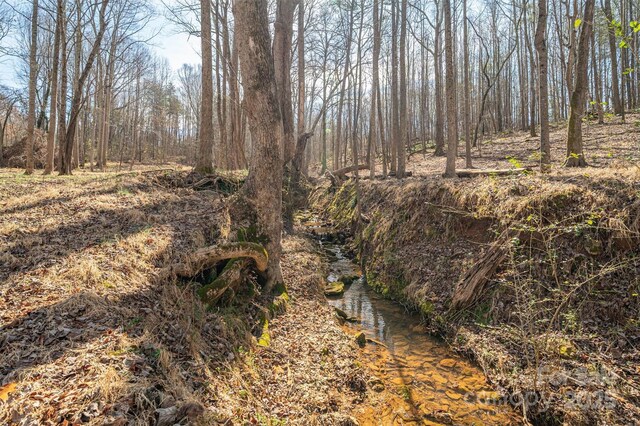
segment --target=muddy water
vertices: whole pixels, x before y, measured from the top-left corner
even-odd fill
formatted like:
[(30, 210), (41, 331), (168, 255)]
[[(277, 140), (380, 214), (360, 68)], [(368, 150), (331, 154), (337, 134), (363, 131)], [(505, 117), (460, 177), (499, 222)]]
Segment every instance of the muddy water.
[[(346, 288), (343, 296), (329, 299), (329, 303), (358, 320), (347, 327), (349, 333), (364, 331), (369, 341), (363, 350), (362, 357), (385, 388), (378, 387), (377, 402), (355, 414), (362, 424), (385, 425), (427, 424), (486, 425), (519, 424), (519, 417), (510, 406), (493, 402), (500, 397), (487, 382), (481, 370), (449, 349), (445, 343), (429, 336), (419, 324), (419, 318), (392, 301), (380, 298), (361, 278)], [(340, 246), (326, 243), (322, 246), (327, 252), (331, 261), (328, 281), (335, 281), (344, 275), (359, 274), (358, 267), (343, 255)]]

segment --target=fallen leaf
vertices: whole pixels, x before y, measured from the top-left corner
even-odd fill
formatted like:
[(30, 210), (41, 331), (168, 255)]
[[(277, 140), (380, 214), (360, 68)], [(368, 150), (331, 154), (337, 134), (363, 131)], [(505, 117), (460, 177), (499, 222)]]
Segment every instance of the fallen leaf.
[(10, 393), (14, 392), (16, 389), (16, 383), (13, 382), (6, 385), (0, 387), (0, 400), (1, 400), (6, 402)]

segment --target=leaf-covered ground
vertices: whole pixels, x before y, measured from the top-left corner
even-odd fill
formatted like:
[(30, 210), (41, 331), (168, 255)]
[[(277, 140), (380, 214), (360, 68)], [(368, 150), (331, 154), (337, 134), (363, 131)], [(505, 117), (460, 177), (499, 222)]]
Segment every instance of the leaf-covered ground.
[(291, 300), (287, 312), (269, 322), (271, 345), (265, 348), (254, 345), (259, 307), (239, 304), (208, 310), (194, 297), (194, 283), (166, 282), (156, 279), (159, 268), (175, 262), (198, 247), (213, 244), (222, 238), (227, 221), (224, 196), (212, 190), (195, 191), (183, 183), (184, 173), (167, 172), (132, 174), (78, 172), (73, 177), (25, 177), (14, 170), (0, 175), (0, 423), (25, 425), (46, 424), (173, 424), (177, 422), (207, 424), (274, 424), (283, 419), (302, 424), (348, 424), (352, 406), (366, 400), (365, 373), (356, 362), (357, 351), (351, 337), (341, 331), (321, 291), (323, 266), (319, 255), (308, 241), (294, 237), (286, 238), (283, 266)]

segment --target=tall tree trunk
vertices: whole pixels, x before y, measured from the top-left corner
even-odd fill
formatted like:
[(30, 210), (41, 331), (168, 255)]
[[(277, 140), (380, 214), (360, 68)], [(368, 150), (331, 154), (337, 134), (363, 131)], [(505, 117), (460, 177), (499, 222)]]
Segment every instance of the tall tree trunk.
[(33, 4), (31, 20), (31, 33), (29, 63), (29, 89), (27, 127), (26, 160), (25, 174), (32, 174), (34, 170), (34, 155), (35, 133), (36, 109), (36, 104), (37, 64), (38, 11), (38, 0), (33, 0)]
[(392, 1), (392, 19), (391, 58), (391, 127), (392, 133), (390, 146), (391, 156), (390, 172), (394, 174), (397, 172), (397, 160), (398, 144), (400, 144), (400, 129), (399, 114), (398, 73), (397, 34), (398, 22), (397, 1)]
[(57, 6), (56, 21), (54, 39), (53, 60), (51, 79), (52, 81), (51, 86), (50, 115), (48, 128), (47, 141), (46, 161), (44, 175), (52, 174), (54, 167), (55, 137), (57, 124), (56, 120), (58, 97), (58, 72), (60, 60), (60, 27), (62, 16), (62, 0), (57, 0)]
[(549, 111), (548, 88), (548, 59), (546, 38), (547, 22), (547, 0), (538, 0), (538, 21), (535, 36), (535, 46), (538, 54), (539, 94), (540, 141), (541, 163), (541, 171), (546, 171), (550, 168), (551, 160), (551, 154), (549, 134)]
[(200, 0), (201, 22), (201, 40), (202, 62), (202, 102), (200, 122), (199, 141), (199, 148), (195, 171), (204, 174), (213, 172), (214, 168), (213, 155), (213, 81), (212, 70), (213, 66), (212, 59), (211, 18), (211, 4), (210, 0)]
[(288, 163), (293, 157), (295, 150), (294, 120), (293, 116), (291, 78), (293, 26), (294, 14), (297, 2), (296, 0), (278, 0), (277, 6), (273, 46), (273, 55), (277, 88), (277, 93), (279, 101), (283, 124), (284, 138), (284, 164)]
[(582, 130), (582, 120), (584, 113), (588, 81), (589, 46), (593, 24), (594, 8), (594, 0), (586, 0), (584, 10), (584, 20), (582, 24), (577, 52), (577, 58), (574, 89), (570, 101), (570, 113), (568, 126), (567, 149), (567, 156), (565, 164), (568, 167), (582, 167), (587, 165), (583, 153)]
[(58, 115), (57, 113), (58, 127), (57, 133), (58, 141), (58, 171), (61, 173), (63, 166), (64, 155), (66, 143), (67, 125), (66, 121), (67, 107), (68, 74), (67, 67), (68, 63), (67, 46), (67, 35), (66, 0), (59, 0), (61, 5), (60, 16), (60, 50), (61, 54), (60, 59), (60, 85), (59, 90), (60, 92), (58, 104)]
[[(79, 76), (73, 93), (71, 107), (69, 115), (69, 123), (66, 130), (65, 140), (60, 172), (61, 175), (70, 175), (72, 171), (72, 158), (76, 128), (80, 111), (82, 107), (82, 97), (84, 89), (84, 84), (89, 75), (96, 57), (98, 53), (106, 27), (106, 21), (105, 16), (109, 0), (102, 0), (99, 12), (99, 29), (82, 72)], [(66, 50), (62, 49), (63, 53)]]
[[(267, 239), (266, 247), (268, 254), (267, 291), (283, 280), (280, 264), (282, 223), (283, 141), (284, 133), (279, 104), (269, 28), (267, 0), (235, 0), (233, 9), (241, 70), (244, 82), (245, 106), (251, 132), (253, 150), (247, 180), (243, 189), (245, 197), (255, 212), (259, 234)], [(280, 56), (284, 52), (275, 52)]]
[(620, 115), (624, 113), (624, 109), (622, 103), (620, 95), (619, 70), (617, 52), (617, 45), (615, 32), (615, 28), (612, 24), (613, 16), (611, 5), (611, 0), (604, 0), (604, 11), (607, 21), (608, 37), (610, 52), (611, 78), (611, 84), (613, 108), (615, 114)]
[(370, 175), (371, 179), (375, 178), (375, 163), (376, 157), (375, 152), (375, 148), (377, 137), (376, 115), (378, 98), (379, 72), (379, 61), (381, 40), (379, 16), (379, 0), (373, 0), (373, 51), (372, 74), (372, 82), (370, 95), (371, 99), (370, 117), (369, 124), (368, 152)]
[(446, 68), (447, 128), (447, 155), (445, 177), (456, 177), (457, 137), (457, 122), (455, 113), (456, 105), (456, 99), (454, 73), (453, 45), (452, 28), (451, 7), (450, 0), (444, 0), (443, 5), (444, 9), (445, 31), (445, 54)]
[(465, 154), (466, 168), (472, 168), (471, 147), (470, 120), (470, 99), (471, 95), (469, 77), (469, 56), (467, 10), (467, 0), (463, 0), (463, 14), (464, 62), (463, 68), (464, 76), (464, 120), (465, 142)]
[(409, 124), (407, 106), (407, 75), (406, 62), (407, 58), (406, 39), (407, 17), (407, 0), (402, 0), (401, 6), (400, 33), (400, 42), (399, 65), (400, 78), (399, 121), (400, 132), (397, 144), (397, 157), (398, 161), (397, 170), (397, 178), (402, 179), (405, 174), (405, 167), (406, 146), (409, 138), (408, 131)]

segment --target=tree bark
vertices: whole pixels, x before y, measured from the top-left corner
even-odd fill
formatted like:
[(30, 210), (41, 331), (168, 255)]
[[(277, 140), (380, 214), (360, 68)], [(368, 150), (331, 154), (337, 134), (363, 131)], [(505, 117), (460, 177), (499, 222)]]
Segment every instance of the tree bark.
[(46, 161), (44, 175), (52, 174), (54, 167), (54, 156), (55, 146), (56, 123), (58, 95), (58, 74), (60, 58), (60, 27), (62, 16), (62, 0), (57, 0), (57, 6), (56, 23), (55, 28), (54, 43), (52, 73), (51, 77), (52, 83), (50, 106), (50, 115), (48, 128), (47, 141)]
[(283, 125), (284, 137), (284, 164), (286, 164), (293, 158), (295, 151), (295, 136), (292, 101), (291, 75), (292, 55), (292, 43), (294, 14), (297, 3), (297, 0), (278, 0), (277, 6), (273, 46), (273, 55), (276, 81), (277, 93)]
[(457, 123), (455, 111), (456, 107), (456, 101), (454, 69), (453, 46), (451, 7), (450, 0), (444, 0), (443, 4), (444, 8), (445, 32), (445, 56), (446, 66), (447, 118), (447, 154), (445, 176), (451, 178), (456, 176), (455, 170), (456, 166), (457, 148)]
[(586, 0), (585, 3), (582, 26), (579, 38), (579, 43), (577, 53), (577, 58), (574, 89), (570, 101), (570, 113), (568, 126), (567, 149), (567, 157), (565, 162), (565, 166), (570, 167), (583, 167), (587, 165), (583, 152), (582, 129), (582, 120), (584, 113), (588, 81), (589, 46), (593, 24), (594, 10), (594, 0)]
[(611, 5), (611, 0), (604, 0), (604, 11), (607, 22), (609, 47), (610, 49), (611, 81), (612, 98), (614, 113), (619, 115), (623, 114), (624, 110), (620, 96), (619, 73), (617, 53), (617, 45), (615, 32), (615, 28), (611, 24), (613, 20), (613, 15)]
[(34, 169), (34, 148), (35, 138), (36, 102), (37, 66), (37, 59), (38, 15), (38, 0), (33, 0), (33, 4), (31, 20), (31, 33), (29, 63), (29, 90), (28, 107), (27, 130), (26, 157), (26, 163), (25, 174), (32, 174)]
[(406, 62), (407, 58), (406, 40), (407, 18), (407, 0), (402, 0), (401, 7), (400, 49), (399, 58), (400, 85), (399, 114), (399, 139), (397, 142), (397, 159), (398, 161), (396, 178), (401, 179), (405, 177), (405, 172), (406, 146), (409, 138), (408, 131), (409, 121), (407, 107), (407, 75)]
[(257, 226), (260, 234), (267, 239), (266, 248), (269, 255), (267, 273), (267, 290), (273, 288), (277, 283), (282, 282), (282, 274), (280, 265), (282, 224), (283, 140), (284, 131), (277, 93), (274, 64), (271, 48), (271, 39), (269, 29), (267, 0), (236, 0), (233, 9), (241, 70), (244, 84), (245, 106), (253, 143), (253, 148), (247, 181), (243, 189), (245, 198), (255, 212)]
[(546, 171), (550, 168), (551, 160), (551, 154), (549, 134), (549, 111), (548, 88), (548, 59), (546, 39), (547, 19), (547, 0), (538, 0), (538, 21), (535, 36), (535, 45), (538, 55), (538, 67), (539, 79), (538, 83), (539, 89), (539, 103), (540, 135), (541, 171)]
[(465, 154), (466, 168), (472, 168), (471, 147), (470, 120), (470, 100), (471, 94), (469, 78), (469, 56), (467, 10), (467, 0), (463, 0), (463, 27), (464, 49), (464, 64), (463, 68), (464, 76), (464, 120), (465, 142)]
[(202, 74), (201, 72), (202, 84), (202, 102), (200, 122), (198, 159), (196, 164), (195, 171), (203, 174), (212, 173), (214, 170), (213, 147), (213, 76), (211, 25), (211, 4), (210, 0), (200, 0), (201, 24)]

